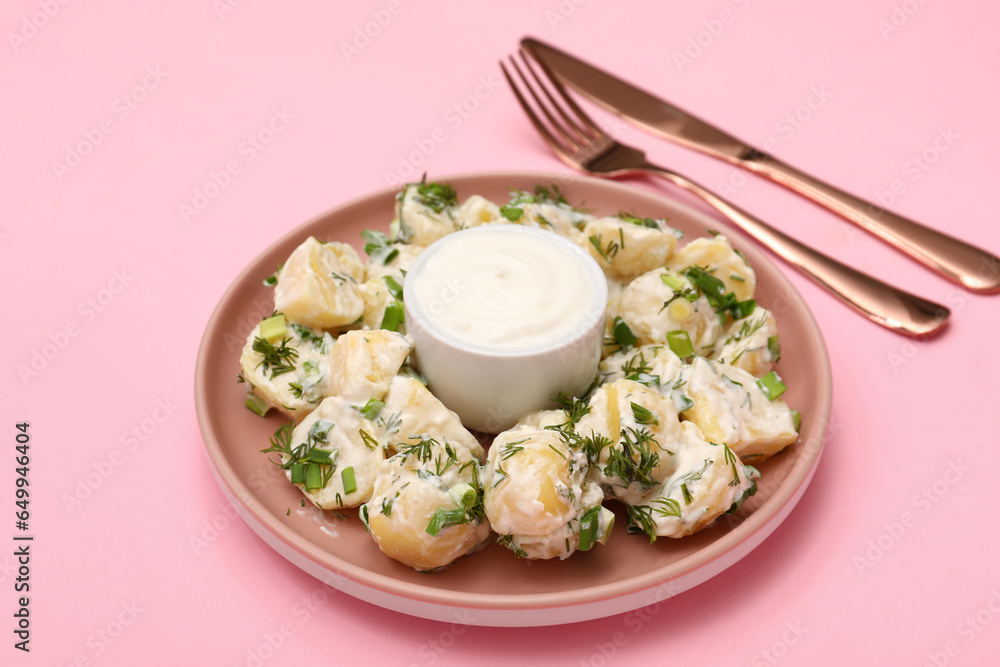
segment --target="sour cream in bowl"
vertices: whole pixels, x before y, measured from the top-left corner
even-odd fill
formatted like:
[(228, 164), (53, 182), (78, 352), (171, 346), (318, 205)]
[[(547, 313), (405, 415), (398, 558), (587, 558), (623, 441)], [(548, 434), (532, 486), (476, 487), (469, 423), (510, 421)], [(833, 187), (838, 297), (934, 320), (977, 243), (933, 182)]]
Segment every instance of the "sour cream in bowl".
[(404, 290), (407, 330), (413, 342), (415, 362), (436, 397), (458, 414), (467, 428), (487, 433), (501, 433), (531, 411), (555, 407), (551, 400), (560, 394), (581, 395), (597, 376), (605, 327), (608, 282), (594, 259), (575, 243), (553, 232), (515, 225), (486, 225), (453, 233), (433, 243), (417, 257), (406, 276)]

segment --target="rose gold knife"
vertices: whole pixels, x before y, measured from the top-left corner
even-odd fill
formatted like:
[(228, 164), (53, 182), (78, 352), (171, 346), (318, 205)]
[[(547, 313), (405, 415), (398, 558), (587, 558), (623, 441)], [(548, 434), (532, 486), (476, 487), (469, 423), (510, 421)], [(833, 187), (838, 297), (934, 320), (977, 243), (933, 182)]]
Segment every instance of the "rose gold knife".
[(557, 78), (597, 104), (654, 134), (764, 176), (820, 204), (906, 253), (952, 281), (974, 292), (985, 293), (1000, 293), (1000, 258), (984, 250), (883, 209), (812, 177), (790, 166), (677, 107), (577, 58), (528, 36), (520, 44), (532, 56), (544, 64)]

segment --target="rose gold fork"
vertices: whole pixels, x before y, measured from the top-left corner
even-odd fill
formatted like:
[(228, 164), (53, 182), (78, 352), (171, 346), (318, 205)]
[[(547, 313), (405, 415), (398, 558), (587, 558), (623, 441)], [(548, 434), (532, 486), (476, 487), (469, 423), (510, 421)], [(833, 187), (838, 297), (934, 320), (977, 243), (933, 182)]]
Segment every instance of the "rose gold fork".
[[(852, 308), (877, 323), (898, 332), (911, 335), (925, 335), (943, 328), (951, 312), (945, 307), (894, 287), (862, 273), (799, 242), (684, 176), (648, 161), (642, 151), (617, 141), (593, 122), (590, 118), (567, 94), (564, 88), (543, 63), (532, 64), (522, 51), (523, 70), (514, 56), (509, 63), (520, 81), (520, 86), (502, 61), (501, 68), (516, 97), (537, 130), (556, 155), (572, 168), (591, 175), (610, 178), (640, 174), (650, 174), (661, 177), (701, 198), (748, 234)], [(537, 114), (522, 92), (522, 87), (528, 93), (542, 114)], [(537, 72), (535, 67), (542, 68), (547, 85)]]

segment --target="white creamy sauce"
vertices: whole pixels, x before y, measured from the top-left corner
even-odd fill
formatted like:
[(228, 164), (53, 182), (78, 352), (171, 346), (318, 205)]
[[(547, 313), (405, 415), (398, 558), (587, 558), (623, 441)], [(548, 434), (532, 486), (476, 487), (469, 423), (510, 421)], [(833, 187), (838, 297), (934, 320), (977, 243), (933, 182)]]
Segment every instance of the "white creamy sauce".
[(590, 323), (598, 287), (586, 263), (592, 259), (572, 247), (563, 247), (562, 239), (548, 232), (528, 234), (520, 228), (505, 227), (495, 229), (479, 228), (449, 235), (430, 248), (419, 272), (406, 278), (427, 318), (442, 332), (468, 343), (502, 349), (530, 348), (571, 338)]

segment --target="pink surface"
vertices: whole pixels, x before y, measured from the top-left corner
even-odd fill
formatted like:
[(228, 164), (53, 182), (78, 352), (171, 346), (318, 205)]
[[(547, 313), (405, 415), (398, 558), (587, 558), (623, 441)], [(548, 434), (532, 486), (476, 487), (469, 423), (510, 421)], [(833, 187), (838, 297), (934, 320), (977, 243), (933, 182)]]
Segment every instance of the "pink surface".
[[(775, 225), (843, 260), (951, 307), (955, 318), (943, 335), (927, 342), (904, 339), (865, 321), (789, 269), (826, 335), (834, 373), (833, 419), (822, 462), (808, 491), (788, 520), (752, 554), (710, 582), (643, 611), (557, 629), (482, 629), (421, 620), (386, 611), (324, 587), (273, 552), (230, 510), (207, 465), (192, 396), (194, 361), (204, 325), (223, 291), (246, 264), (286, 231), (334, 205), (413, 176), (509, 169), (565, 171), (534, 134), (501, 80), (497, 61), (531, 33), (627, 77), (760, 146), (772, 139), (777, 155), (855, 193), (889, 202), (894, 209), (1000, 253), (1000, 230), (991, 216), (998, 171), (996, 5), (984, 2), (847, 1), (825, 6), (744, 0), (701, 3), (513, 2), (488, 6), (440, 2), (260, 3), (225, 0), (169, 5), (19, 0), (2, 9), (1, 130), (0, 266), (7, 323), (3, 360), (7, 463), (0, 467), (0, 497), (8, 498), (0, 538), (0, 609), (5, 619), (2, 664), (173, 664), (179, 655), (212, 665), (295, 664), (508, 664), (627, 665), (668, 660), (682, 664), (993, 664), (1000, 651), (1000, 540), (996, 534), (997, 348), (1000, 297), (965, 293), (825, 211), (718, 162), (629, 131), (651, 156), (719, 190)], [(15, 422), (31, 423), (31, 654), (14, 650), (15, 585)], [(669, 186), (636, 180), (635, 186), (672, 195)]]

